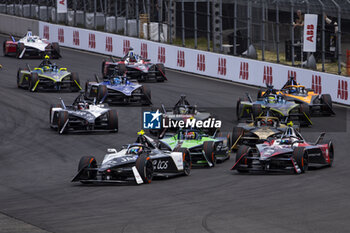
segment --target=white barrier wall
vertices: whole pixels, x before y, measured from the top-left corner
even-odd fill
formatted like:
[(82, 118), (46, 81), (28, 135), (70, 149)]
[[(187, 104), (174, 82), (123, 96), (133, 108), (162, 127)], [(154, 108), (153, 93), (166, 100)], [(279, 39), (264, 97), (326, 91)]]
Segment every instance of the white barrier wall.
[(350, 100), (348, 94), (349, 79), (343, 76), (336, 75), (282, 65), (214, 53), (185, 48), (134, 38), (101, 32), (47, 23), (43, 22), (39, 22), (39, 28), (40, 36), (48, 39), (51, 41), (57, 41), (64, 46), (121, 57), (127, 52), (129, 47), (134, 48), (135, 52), (148, 59), (155, 63), (159, 62), (164, 63), (166, 67), (173, 69), (194, 73), (251, 85), (265, 87), (266, 83), (274, 85), (277, 88), (281, 88), (291, 74), (296, 76), (297, 81), (306, 86), (312, 88), (318, 93), (327, 93), (331, 95), (334, 102), (350, 105)]

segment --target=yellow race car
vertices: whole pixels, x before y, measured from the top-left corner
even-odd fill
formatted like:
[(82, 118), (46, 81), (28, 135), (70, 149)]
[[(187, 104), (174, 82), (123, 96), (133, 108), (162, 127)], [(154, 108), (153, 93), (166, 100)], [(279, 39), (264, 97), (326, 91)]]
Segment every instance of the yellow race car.
[[(276, 95), (282, 95), (286, 101), (293, 101), (300, 104), (308, 104), (310, 111), (313, 115), (335, 115), (332, 106), (332, 100), (330, 94), (319, 94), (315, 93), (315, 91), (297, 83), (293, 80), (288, 80), (286, 84), (283, 86), (281, 90), (276, 90)], [(268, 92), (260, 90), (257, 95), (258, 99), (264, 98), (267, 93)]]

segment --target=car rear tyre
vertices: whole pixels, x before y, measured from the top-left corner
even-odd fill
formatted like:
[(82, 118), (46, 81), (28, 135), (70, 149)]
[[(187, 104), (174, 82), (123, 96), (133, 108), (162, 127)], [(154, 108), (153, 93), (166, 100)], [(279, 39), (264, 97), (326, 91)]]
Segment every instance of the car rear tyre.
[(253, 104), (252, 107), (252, 114), (254, 119), (262, 114), (263, 110), (262, 112), (262, 106), (259, 104)]
[(108, 129), (112, 131), (113, 132), (118, 132), (118, 114), (116, 110), (109, 110), (107, 114), (108, 125)]
[(328, 94), (324, 94), (322, 95), (321, 96), (321, 102), (323, 105), (321, 107), (322, 112), (331, 113), (332, 111), (332, 99), (330, 95)]
[(28, 88), (30, 92), (35, 92), (37, 90), (37, 86), (36, 85), (39, 80), (38, 75), (37, 73), (31, 73), (30, 77), (28, 77)]
[[(82, 156), (79, 162), (78, 168), (78, 172), (79, 172), (84, 169), (89, 168), (97, 168), (97, 163), (95, 157), (89, 156)], [(81, 174), (80, 178), (80, 182), (83, 183), (91, 183), (83, 180), (91, 180), (96, 179), (97, 173), (97, 171), (85, 171)]]
[(57, 126), (58, 126), (57, 129), (59, 134), (65, 134), (63, 133), (67, 132), (67, 127), (65, 127), (65, 125), (68, 119), (68, 111), (61, 111), (58, 113)]
[(216, 164), (216, 157), (215, 153), (216, 149), (216, 146), (214, 141), (206, 141), (203, 143), (203, 147), (204, 155), (208, 161), (212, 164), (212, 166), (213, 168)]
[(80, 90), (81, 89), (80, 86), (80, 81), (78, 73), (74, 72), (72, 72), (71, 75), (70, 79), (71, 81), (71, 90), (72, 92), (76, 92)]
[(301, 173), (305, 173), (308, 169), (308, 156), (307, 152), (304, 147), (298, 147), (294, 149), (293, 154), (293, 158), (296, 162), (301, 172)]
[(153, 176), (153, 165), (151, 160), (149, 156), (143, 155), (141, 155), (137, 158), (136, 163), (136, 167), (144, 183), (149, 184), (147, 183), (151, 183)]
[(97, 94), (96, 98), (98, 102), (102, 102), (100, 101), (104, 102), (106, 98), (106, 97), (108, 94), (108, 90), (106, 85), (99, 85), (97, 90)]
[(57, 42), (53, 42), (52, 45), (52, 50), (53, 52), (52, 57), (57, 59), (60, 58), (60, 47), (58, 43)]
[(62, 108), (62, 105), (60, 104), (51, 104), (50, 106), (49, 117), (50, 127), (52, 128), (53, 125), (57, 125), (57, 120), (58, 122), (57, 115), (56, 117), (54, 116), (53, 118), (52, 113), (52, 109), (55, 108)]
[(244, 169), (241, 168), (241, 164), (243, 164), (245, 160), (251, 152), (251, 148), (250, 147), (245, 145), (241, 145), (238, 150), (236, 154), (236, 170), (240, 173), (246, 173), (249, 171)]

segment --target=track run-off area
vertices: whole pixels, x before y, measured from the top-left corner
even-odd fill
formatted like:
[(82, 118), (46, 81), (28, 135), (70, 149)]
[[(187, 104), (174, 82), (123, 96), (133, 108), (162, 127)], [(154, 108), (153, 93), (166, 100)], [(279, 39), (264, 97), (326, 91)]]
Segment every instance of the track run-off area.
[[(308, 141), (315, 141), (320, 132), (326, 131), (326, 138), (333, 141), (335, 149), (335, 159), (332, 168), (310, 169), (307, 173), (300, 175), (283, 174), (273, 175), (241, 175), (229, 169), (234, 165), (235, 155), (229, 160), (212, 168), (193, 169), (189, 177), (182, 176), (169, 179), (156, 179), (146, 185), (85, 185), (69, 182), (76, 173), (80, 156), (93, 155), (100, 163), (108, 148), (119, 148), (123, 145), (134, 142), (142, 125), (142, 106), (116, 106), (119, 116), (119, 132), (115, 134), (111, 133), (73, 133), (61, 135), (49, 128), (49, 112), (50, 104), (58, 102), (60, 97), (69, 105), (79, 93), (65, 93), (43, 92), (31, 93), (16, 86), (17, 69), (27, 63), (32, 67), (39, 65), (40, 59), (17, 59), (3, 56), (0, 51), (0, 63), (4, 66), (0, 72), (0, 219), (5, 219), (0, 226), (0, 232), (54, 232), (58, 233), (87, 232), (112, 233), (119, 232), (141, 232), (160, 233), (169, 232), (190, 233), (199, 232), (280, 233), (309, 232), (322, 233), (350, 232), (350, 187), (349, 183), (350, 171), (350, 149), (348, 108), (339, 105), (333, 106), (337, 116), (312, 118), (314, 125), (308, 128), (302, 128), (302, 134)], [(225, 128), (231, 130), (237, 122), (234, 118), (236, 100), (247, 92), (255, 97), (258, 89), (223, 81), (167, 70), (168, 81), (164, 83), (145, 83), (144, 85), (151, 89), (153, 106), (158, 107), (162, 104), (170, 107), (176, 103), (181, 94), (185, 94), (190, 102), (200, 107), (228, 109), (226, 114), (219, 117), (225, 119)], [(61, 48), (62, 59), (52, 61), (60, 66), (79, 73), (81, 84), (94, 79), (94, 74), (100, 74), (102, 60), (105, 56)], [(6, 38), (0, 37), (1, 45)]]

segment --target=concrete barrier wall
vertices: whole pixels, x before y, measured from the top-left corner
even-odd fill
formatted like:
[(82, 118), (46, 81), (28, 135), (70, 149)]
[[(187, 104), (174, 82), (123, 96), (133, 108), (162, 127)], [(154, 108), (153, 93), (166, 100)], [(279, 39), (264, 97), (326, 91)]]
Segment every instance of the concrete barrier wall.
[(10, 34), (16, 36), (22, 36), (26, 33), (28, 29), (31, 29), (34, 35), (39, 35), (39, 21), (20, 17), (9, 15), (4, 14), (0, 14), (0, 33), (6, 34)]

